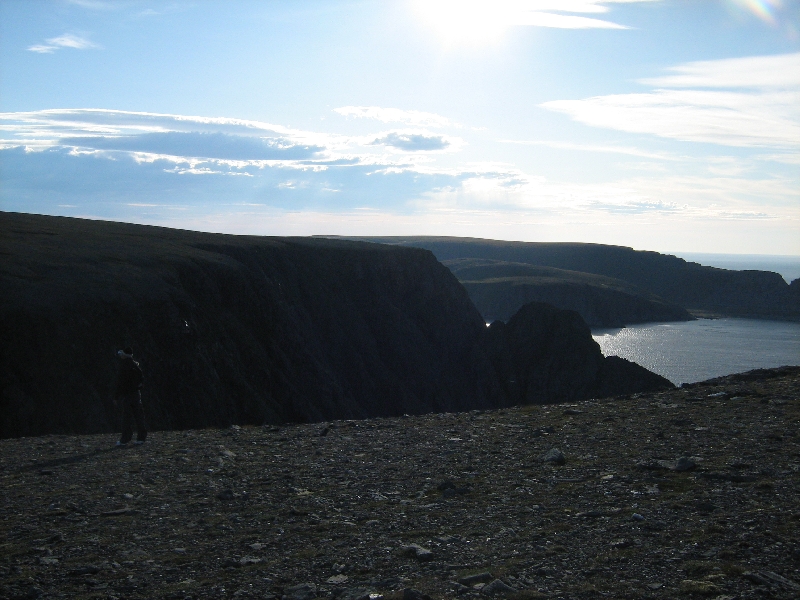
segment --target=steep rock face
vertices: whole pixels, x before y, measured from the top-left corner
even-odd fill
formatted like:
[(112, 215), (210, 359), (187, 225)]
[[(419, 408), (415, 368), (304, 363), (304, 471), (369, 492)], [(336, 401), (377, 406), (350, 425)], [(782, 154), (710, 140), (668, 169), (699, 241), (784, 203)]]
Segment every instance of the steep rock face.
[(790, 287), (778, 273), (762, 271), (735, 271), (705, 266), (670, 255), (647, 251), (637, 251), (627, 247), (596, 244), (515, 242), (469, 238), (420, 237), (397, 237), (363, 238), (384, 243), (419, 247), (431, 250), (441, 262), (461, 258), (477, 258), (528, 264), (601, 275), (622, 280), (689, 310), (739, 316), (799, 319), (800, 315), (800, 295), (791, 293)]
[(455, 277), (427, 251), (346, 241), (213, 235), (115, 223), (1, 213), (2, 257), (0, 264), (0, 387), (0, 435), (9, 436), (61, 432), (98, 432), (116, 429), (118, 416), (110, 401), (117, 364), (113, 351), (130, 344), (145, 373), (144, 402), (150, 427), (181, 428), (248, 423), (319, 420), (495, 407), (504, 404), (492, 367), (478, 345), (486, 326)]
[(590, 329), (577, 312), (559, 309), (547, 304), (533, 302), (523, 306), (506, 324), (498, 320), (487, 329), (486, 349), (493, 362), (502, 386), (512, 403), (530, 403), (537, 404), (575, 401), (616, 394), (670, 389), (674, 387), (668, 380), (622, 358), (603, 356), (599, 346), (592, 338)]
[(467, 290), (471, 299), (488, 323), (498, 319), (506, 321), (524, 305), (530, 302), (545, 302), (559, 308), (578, 312), (590, 327), (620, 327), (628, 324), (661, 321), (679, 321), (692, 319), (691, 315), (684, 309), (623, 281), (609, 277), (521, 263), (510, 263), (485, 259), (455, 259), (442, 262), (452, 271)]
[[(119, 428), (119, 414), (111, 402), (118, 361), (114, 351), (130, 344), (145, 373), (143, 400), (150, 429), (175, 429), (260, 423), (297, 422), (503, 407), (522, 402), (553, 402), (651, 389), (651, 381), (629, 363), (603, 359), (579, 315), (541, 305), (527, 305), (507, 324), (488, 328), (456, 277), (427, 250), (339, 240), (218, 235), (126, 224), (0, 212), (0, 420), (0, 436), (109, 432)], [(524, 393), (508, 381), (525, 381)]]

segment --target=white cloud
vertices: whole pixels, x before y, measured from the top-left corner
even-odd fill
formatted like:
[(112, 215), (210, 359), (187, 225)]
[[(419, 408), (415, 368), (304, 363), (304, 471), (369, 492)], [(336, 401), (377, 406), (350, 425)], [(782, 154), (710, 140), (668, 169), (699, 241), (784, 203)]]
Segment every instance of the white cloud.
[(433, 135), (422, 132), (413, 132), (393, 131), (374, 139), (371, 145), (383, 145), (392, 147), (407, 152), (432, 151), (437, 151), (444, 150), (451, 146), (451, 142), (446, 136), (440, 135)]
[[(800, 148), (800, 76), (794, 71), (790, 74), (783, 72), (788, 65), (798, 64), (798, 54), (779, 56), (691, 63), (673, 68), (680, 74), (653, 80), (663, 85), (671, 84), (683, 88), (702, 83), (704, 87), (723, 88), (728, 87), (751, 88), (745, 91), (694, 89), (658, 89), (651, 92), (601, 96), (580, 100), (560, 100), (543, 103), (544, 108), (564, 113), (585, 124), (635, 133), (646, 133), (674, 139), (744, 147)], [(735, 72), (736, 65), (747, 65), (739, 74)]]
[(508, 29), (521, 26), (572, 29), (602, 28), (607, 29), (627, 29), (627, 26), (612, 21), (577, 15), (588, 14), (601, 14), (609, 12), (609, 5), (620, 3), (646, 2), (659, 0), (417, 0), (412, 4), (423, 23), (436, 30), (445, 43), (486, 41), (499, 38)]
[[(800, 223), (796, 180), (785, 167), (775, 165), (777, 172), (766, 176), (745, 157), (711, 157), (700, 161), (649, 152), (633, 147), (542, 141), (523, 142), (577, 150), (626, 154), (671, 161), (669, 173), (590, 183), (552, 181), (507, 163), (458, 161), (459, 155), (418, 150), (456, 147), (462, 140), (420, 129), (396, 130), (369, 135), (343, 136), (284, 128), (267, 123), (215, 117), (73, 109), (0, 114), (2, 184), (0, 198), (4, 210), (85, 216), (186, 227), (225, 222), (229, 232), (318, 233), (434, 233), (535, 239), (538, 226), (551, 228), (553, 239), (579, 239), (612, 243), (649, 243), (644, 231), (666, 235), (652, 223), (672, 223), (671, 234), (684, 239), (705, 227), (738, 235), (741, 230), (721, 223), (771, 224), (775, 244), (790, 254), (794, 238), (782, 232)], [(754, 160), (790, 160), (797, 152), (755, 153)], [(283, 223), (288, 230), (267, 229)]]
[(516, 24), (520, 26), (529, 26), (568, 29), (588, 29), (592, 28), (613, 29), (628, 29), (628, 27), (609, 21), (598, 19), (569, 15), (563, 15), (558, 13), (540, 12), (532, 12), (522, 13)]
[(402, 123), (415, 126), (430, 127), (438, 127), (457, 126), (452, 122), (448, 118), (432, 113), (414, 110), (405, 110), (393, 108), (386, 108), (374, 106), (346, 106), (333, 109), (339, 114), (347, 117), (376, 119), (382, 122), (393, 122)]
[(642, 79), (642, 83), (660, 87), (738, 88), (800, 88), (800, 53), (779, 55), (761, 56), (692, 62), (666, 69), (676, 74), (661, 77)]
[(66, 33), (62, 35), (52, 38), (46, 40), (46, 44), (39, 44), (30, 46), (27, 50), (38, 53), (52, 53), (57, 50), (64, 48), (69, 48), (82, 50), (89, 49), (96, 49), (100, 47), (82, 36)]

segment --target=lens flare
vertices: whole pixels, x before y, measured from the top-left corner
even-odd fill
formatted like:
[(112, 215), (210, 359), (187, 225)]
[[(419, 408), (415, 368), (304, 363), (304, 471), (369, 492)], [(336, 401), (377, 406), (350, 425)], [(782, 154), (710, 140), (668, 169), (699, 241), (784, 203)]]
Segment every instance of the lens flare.
[(743, 7), (765, 22), (775, 26), (776, 23), (776, 11), (782, 9), (782, 4), (781, 0), (734, 0), (735, 4)]

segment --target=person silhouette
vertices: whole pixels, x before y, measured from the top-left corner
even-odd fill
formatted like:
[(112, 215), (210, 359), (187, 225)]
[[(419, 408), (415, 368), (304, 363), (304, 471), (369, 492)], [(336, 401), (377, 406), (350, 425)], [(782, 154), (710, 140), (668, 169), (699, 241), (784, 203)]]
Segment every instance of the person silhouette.
[(124, 349), (118, 351), (117, 355), (121, 361), (114, 398), (115, 407), (121, 399), (122, 404), (123, 420), (121, 437), (116, 445), (123, 448), (131, 441), (133, 434), (132, 426), (135, 419), (137, 429), (137, 438), (134, 444), (139, 445), (143, 444), (147, 436), (147, 430), (145, 425), (144, 412), (141, 397), (141, 391), (143, 380), (143, 374), (138, 362), (133, 359), (133, 351), (129, 346)]

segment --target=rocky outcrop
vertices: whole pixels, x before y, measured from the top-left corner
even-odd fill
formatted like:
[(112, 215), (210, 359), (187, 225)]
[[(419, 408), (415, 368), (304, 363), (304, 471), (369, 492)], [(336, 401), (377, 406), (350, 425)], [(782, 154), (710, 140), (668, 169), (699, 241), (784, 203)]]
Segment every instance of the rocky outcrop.
[(530, 302), (544, 302), (560, 308), (577, 311), (590, 327), (619, 327), (636, 323), (691, 320), (692, 316), (684, 309), (617, 279), (596, 275), (547, 267), (482, 259), (457, 259), (443, 262), (452, 271), (467, 290), (471, 299), (487, 322), (498, 320), (506, 321), (524, 305)]
[(498, 320), (488, 328), (487, 349), (506, 393), (513, 404), (537, 404), (559, 402), (569, 402), (610, 395), (624, 393), (666, 390), (675, 387), (668, 380), (622, 358), (603, 356), (599, 346), (592, 338), (590, 329), (576, 312), (558, 309), (548, 304), (530, 303), (522, 307), (506, 324)]
[(516, 242), (470, 238), (430, 237), (412, 237), (362, 238), (384, 243), (424, 248), (432, 251), (441, 262), (462, 258), (477, 258), (542, 266), (605, 276), (624, 281), (669, 302), (698, 313), (761, 318), (800, 319), (800, 295), (791, 293), (790, 287), (778, 273), (752, 270), (736, 271), (705, 266), (670, 255), (647, 251), (637, 251), (627, 247), (597, 244)]

